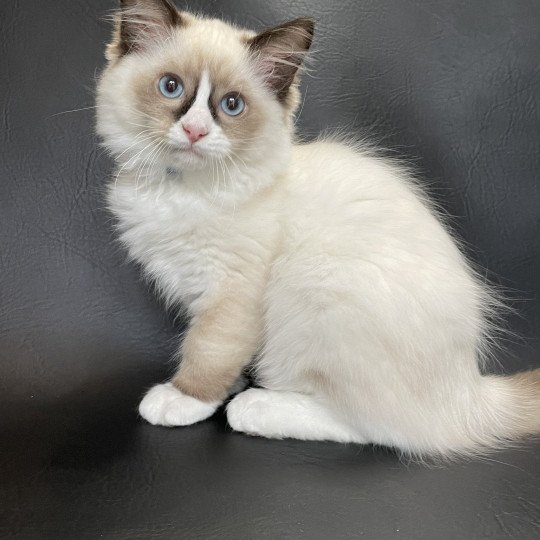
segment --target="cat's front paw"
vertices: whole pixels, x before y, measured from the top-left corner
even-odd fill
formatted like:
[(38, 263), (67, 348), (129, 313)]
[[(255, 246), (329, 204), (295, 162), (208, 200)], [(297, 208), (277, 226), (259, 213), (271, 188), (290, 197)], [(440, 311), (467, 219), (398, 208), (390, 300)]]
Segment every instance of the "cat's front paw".
[(160, 425), (169, 427), (190, 425), (203, 420), (211, 416), (220, 404), (219, 402), (204, 402), (183, 393), (175, 387), (171, 382), (152, 387), (143, 398), (139, 406), (139, 413), (145, 420), (154, 425)]

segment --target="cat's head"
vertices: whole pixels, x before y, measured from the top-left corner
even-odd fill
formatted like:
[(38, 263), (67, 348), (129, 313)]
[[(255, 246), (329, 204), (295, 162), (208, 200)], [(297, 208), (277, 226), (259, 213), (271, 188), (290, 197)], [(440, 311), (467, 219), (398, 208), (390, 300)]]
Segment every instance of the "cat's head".
[(177, 10), (169, 0), (122, 0), (120, 9), (116, 17), (113, 41), (107, 47), (108, 66), (100, 78), (97, 101), (98, 107), (97, 126), (106, 146), (123, 167), (139, 168), (160, 162), (181, 170), (189, 170), (230, 165), (269, 159), (287, 151), (292, 131), (292, 116), (298, 104), (298, 72), (313, 37), (313, 20), (305, 18), (295, 20), (259, 34), (237, 28), (218, 20), (199, 17)]

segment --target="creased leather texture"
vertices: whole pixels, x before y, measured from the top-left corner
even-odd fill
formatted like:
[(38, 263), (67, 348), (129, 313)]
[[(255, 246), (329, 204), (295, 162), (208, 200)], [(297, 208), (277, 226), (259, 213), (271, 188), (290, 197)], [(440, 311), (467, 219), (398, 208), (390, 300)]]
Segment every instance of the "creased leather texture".
[[(172, 371), (168, 360), (183, 322), (166, 313), (115, 241), (111, 219), (105, 210), (101, 191), (113, 167), (93, 136), (93, 109), (63, 113), (93, 105), (94, 76), (104, 64), (103, 51), (110, 29), (104, 18), (114, 1), (57, 0), (53, 2), (4, 0), (0, 5), (1, 72), (0, 253), (0, 536), (4, 538), (375, 538), (534, 538), (538, 533), (538, 446), (532, 443), (478, 461), (431, 469), (402, 463), (390, 451), (346, 445), (256, 439), (231, 433), (222, 414), (190, 428), (170, 429), (147, 426), (137, 417), (136, 406), (144, 390)], [(353, 133), (363, 133), (413, 162), (452, 221), (469, 254), (497, 282), (509, 288), (516, 312), (507, 325), (522, 338), (511, 338), (493, 370), (511, 371), (536, 366), (540, 360), (540, 122), (539, 107), (540, 3), (536, 0), (386, 0), (368, 1), (232, 0), (226, 1), (192, 1), (191, 8), (259, 29), (301, 15), (313, 15), (318, 21), (311, 75), (304, 82), (305, 97), (298, 127), (308, 137), (324, 129), (345, 126)]]

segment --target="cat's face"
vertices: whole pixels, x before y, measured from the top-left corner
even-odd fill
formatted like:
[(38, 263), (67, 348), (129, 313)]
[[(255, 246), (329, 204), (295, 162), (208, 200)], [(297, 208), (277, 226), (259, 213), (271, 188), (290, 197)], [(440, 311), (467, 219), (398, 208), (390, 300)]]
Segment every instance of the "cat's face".
[(297, 102), (296, 72), (311, 41), (313, 27), (310, 20), (301, 19), (260, 35), (237, 29), (218, 20), (203, 19), (184, 13), (178, 13), (167, 0), (125, 0), (117, 22), (115, 38), (108, 48), (109, 65), (102, 76), (98, 88), (98, 130), (106, 145), (122, 166), (133, 169), (149, 167), (158, 162), (182, 170), (239, 166), (247, 161), (262, 159), (278, 151), (290, 138), (290, 119)]

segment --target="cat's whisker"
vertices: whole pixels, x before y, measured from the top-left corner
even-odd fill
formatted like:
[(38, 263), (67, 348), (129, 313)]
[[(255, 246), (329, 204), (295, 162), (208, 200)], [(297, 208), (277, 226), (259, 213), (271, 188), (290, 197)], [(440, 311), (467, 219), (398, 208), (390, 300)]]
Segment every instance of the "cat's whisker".
[(94, 106), (90, 106), (79, 108), (63, 111), (56, 113), (53, 114), (47, 117), (48, 119), (58, 116), (72, 113), (77, 112), (95, 109), (99, 106), (95, 105)]
[[(119, 170), (116, 172), (115, 177), (115, 187), (122, 172), (126, 169), (132, 168), (131, 167), (131, 163), (132, 159), (137, 157), (137, 155), (135, 155), (127, 160), (125, 163), (123, 163)], [(134, 146), (145, 140), (149, 139), (145, 137), (141, 141), (137, 141), (135, 142), (126, 149), (121, 155), (128, 151)]]
[(217, 188), (216, 197), (214, 197), (214, 199), (213, 203), (215, 203), (221, 192), (221, 179), (222, 177), (225, 184), (225, 170), (223, 166), (223, 160), (221, 156), (220, 156), (217, 162), (218, 165), (221, 173), (221, 177), (219, 171), (218, 174), (218, 178), (217, 176), (218, 181)]
[[(236, 170), (238, 172), (240, 172), (238, 165), (234, 162), (231, 156), (227, 155), (225, 159), (229, 159), (232, 165)], [(230, 173), (229, 176), (230, 187), (226, 188), (232, 192), (234, 185), (233, 177)], [(232, 202), (233, 206), (233, 210), (232, 214), (234, 219), (234, 217), (236, 213), (236, 201), (233, 197)]]
[[(149, 143), (130, 159), (127, 163), (133, 162), (128, 166), (129, 169), (133, 169), (136, 165), (139, 159), (140, 155), (144, 153), (151, 146), (156, 144), (156, 140), (151, 140), (151, 142)], [(137, 174), (136, 181), (135, 192), (138, 193), (139, 187), (138, 176)]]
[[(166, 150), (167, 143), (165, 141), (161, 141), (158, 145), (156, 149), (155, 155), (153, 159), (148, 168), (149, 170), (147, 177), (147, 188), (150, 175), (154, 169), (158, 161)], [(165, 174), (162, 170), (160, 177), (160, 187), (161, 185)]]
[(150, 151), (150, 152), (146, 158), (141, 161), (137, 170), (137, 174), (139, 177), (144, 170), (144, 168), (149, 161), (153, 156), (154, 153), (164, 141), (160, 141), (154, 149)]
[(240, 161), (247, 170), (248, 166), (244, 160), (244, 159), (239, 156), (235, 151), (231, 150), (230, 150), (228, 155), (226, 156), (233, 161), (234, 163), (233, 158)]
[[(143, 139), (135, 142), (123, 151), (119, 156), (115, 156), (117, 160), (117, 161), (121, 161), (118, 159), (132, 148), (141, 142), (148, 139)], [(130, 162), (132, 158), (129, 158), (123, 163), (121, 167), (117, 173), (117, 178), (119, 174), (119, 173), (130, 166)]]
[[(225, 181), (225, 192), (226, 194), (229, 190), (229, 184), (230, 184), (232, 188), (233, 181), (232, 176), (229, 167), (227, 163), (227, 158), (230, 156), (226, 156), (223, 160), (227, 173), (227, 177)], [(223, 196), (222, 201), (221, 208), (223, 208), (224, 202), (224, 198)]]
[(135, 137), (135, 139), (132, 144), (119, 154), (112, 153), (115, 157), (115, 159), (120, 160), (120, 158), (128, 152), (133, 148), (138, 145), (154, 138), (155, 136), (152, 134), (144, 134), (144, 137), (142, 131), (140, 134)]
[(211, 206), (212, 205), (213, 207), (219, 194), (220, 188), (220, 174), (222, 174), (220, 171), (221, 168), (219, 162), (219, 158), (216, 160), (212, 160), (212, 167), (215, 172), (215, 178), (213, 181), (213, 185), (212, 189), (213, 195)]
[(151, 148), (147, 155), (141, 159), (138, 165), (137, 169), (135, 173), (136, 177), (136, 182), (137, 188), (135, 189), (139, 190), (139, 184), (141, 180), (144, 180), (143, 187), (147, 187), (147, 180), (150, 173), (146, 170), (147, 164), (154, 156), (157, 150), (157, 146), (153, 146), (155, 147)]
[(261, 140), (267, 139), (267, 135), (265, 134), (259, 134), (259, 135), (248, 137), (239, 137), (235, 138), (234, 142), (257, 142)]
[[(167, 174), (166, 168), (162, 167), (161, 168), (159, 176), (159, 182), (157, 196), (157, 200), (159, 201), (163, 195), (164, 189), (164, 185)], [(156, 155), (152, 168), (157, 164), (167, 149), (167, 144), (164, 140), (159, 151)]]
[(160, 122), (158, 121), (160, 120), (151, 115), (137, 108), (135, 108), (131, 110), (138, 115), (139, 115), (149, 119), (156, 123)]
[(211, 207), (213, 207), (215, 200), (217, 196), (216, 177), (215, 176), (217, 168), (217, 164), (214, 159), (211, 161), (212, 179), (212, 183), (211, 192), (212, 194)]
[(136, 127), (139, 127), (155, 131), (157, 135), (158, 134), (160, 133), (157, 129), (150, 126), (129, 121), (126, 121), (126, 124)]

